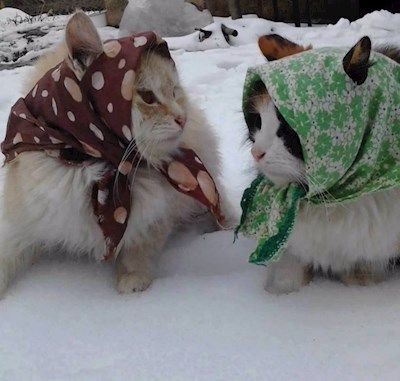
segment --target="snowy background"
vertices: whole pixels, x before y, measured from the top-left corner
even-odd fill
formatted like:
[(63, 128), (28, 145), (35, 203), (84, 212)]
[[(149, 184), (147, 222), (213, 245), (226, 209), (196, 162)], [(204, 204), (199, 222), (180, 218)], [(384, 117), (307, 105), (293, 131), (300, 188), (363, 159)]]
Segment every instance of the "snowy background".
[[(317, 279), (297, 293), (279, 297), (267, 294), (263, 289), (264, 269), (247, 263), (248, 255), (254, 243), (242, 238), (234, 245), (232, 232), (218, 232), (204, 235), (190, 229), (175, 236), (161, 256), (158, 277), (149, 290), (140, 294), (121, 296), (115, 290), (113, 268), (109, 265), (55, 257), (42, 259), (11, 286), (4, 300), (0, 301), (0, 380), (291, 380), (398, 380), (400, 376), (400, 276), (395, 276), (385, 283), (367, 288), (346, 286), (324, 279)], [(251, 179), (249, 148), (245, 143), (246, 129), (241, 111), (241, 92), (247, 67), (264, 62), (256, 44), (257, 36), (274, 32), (305, 44), (351, 46), (360, 36), (369, 35), (375, 43), (391, 42), (399, 44), (400, 16), (381, 11), (353, 23), (341, 19), (338, 24), (324, 27), (300, 28), (253, 18), (234, 21), (219, 18), (210, 28), (215, 30), (221, 21), (237, 29), (240, 35), (228, 45), (218, 36), (212, 50), (187, 52), (196, 49), (196, 35), (170, 39), (170, 44), (178, 49), (173, 52), (184, 86), (192, 99), (200, 105), (221, 138), (225, 179), (238, 214), (240, 195)], [(14, 61), (1, 59), (0, 84), (0, 124), (3, 137), (10, 106), (21, 96), (20, 88), (23, 78), (32, 71), (27, 62), (61, 40), (65, 16), (12, 24), (0, 14), (0, 55), (11, 57), (25, 47), (27, 51)], [(118, 37), (118, 30), (104, 26), (102, 19), (96, 15), (100, 32), (104, 38)], [(29, 42), (25, 36), (32, 29), (46, 32)], [(16, 43), (6, 52), (6, 38)]]

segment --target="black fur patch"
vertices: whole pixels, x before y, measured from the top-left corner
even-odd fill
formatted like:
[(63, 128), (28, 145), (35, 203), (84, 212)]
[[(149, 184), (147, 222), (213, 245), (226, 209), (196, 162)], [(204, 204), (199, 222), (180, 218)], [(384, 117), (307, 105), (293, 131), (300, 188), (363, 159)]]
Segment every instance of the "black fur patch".
[[(254, 106), (250, 106), (250, 111), (246, 119), (249, 132), (249, 138), (253, 143), (254, 141), (254, 137), (255, 133), (259, 131), (261, 128), (261, 119), (260, 115), (254, 108)], [(260, 81), (255, 82), (252, 93), (252, 98), (254, 99), (262, 94), (266, 94), (267, 92), (266, 88), (264, 83), (260, 80)]]
[(250, 113), (248, 117), (248, 123), (249, 137), (250, 141), (254, 142), (255, 141), (254, 137), (257, 131), (258, 132), (261, 128), (261, 117), (259, 113)]
[(286, 148), (292, 155), (301, 160), (304, 161), (304, 158), (300, 140), (297, 134), (289, 125), (278, 110), (276, 110), (278, 118), (280, 122), (280, 125), (276, 133), (278, 137), (282, 139), (284, 144)]

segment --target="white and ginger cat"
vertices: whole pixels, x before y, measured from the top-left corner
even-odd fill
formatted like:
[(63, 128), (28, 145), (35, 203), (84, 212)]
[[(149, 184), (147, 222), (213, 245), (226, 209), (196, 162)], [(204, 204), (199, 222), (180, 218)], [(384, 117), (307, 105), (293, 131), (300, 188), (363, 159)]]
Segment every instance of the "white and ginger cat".
[[(310, 205), (301, 209), (286, 252), (275, 262), (268, 264), (267, 271), (266, 290), (277, 294), (288, 293), (297, 290), (311, 280), (314, 270), (321, 270), (325, 273), (336, 276), (346, 284), (364, 285), (380, 281), (384, 279), (400, 246), (400, 189), (395, 189), (371, 194), (343, 206), (320, 206)], [(254, 125), (249, 126), (249, 138), (252, 143), (252, 153), (258, 170), (278, 186), (284, 186), (291, 182), (304, 183), (305, 174), (302, 150), (298, 136), (281, 115), (270, 98), (264, 85), (260, 84), (260, 88), (254, 90)], [(262, 53), (270, 60), (279, 59), (311, 48), (304, 48), (276, 35), (260, 37), (259, 44)], [(400, 55), (397, 49), (387, 47), (375, 49), (399, 62)], [(361, 71), (368, 68), (368, 63), (358, 62)], [(353, 57), (352, 63), (357, 64), (357, 57)], [(361, 54), (360, 57), (370, 56)]]
[[(207, 211), (200, 203), (185, 195), (176, 191), (155, 168), (167, 156), (181, 144), (189, 146), (201, 157), (206, 167), (215, 180), (222, 200), (224, 198), (223, 189), (218, 180), (220, 164), (216, 137), (204, 117), (186, 98), (180, 85), (175, 64), (155, 51), (145, 55), (137, 71), (133, 91), (132, 112), (132, 135), (137, 143), (137, 149), (142, 158), (142, 164), (130, 173), (134, 178), (131, 189), (133, 204), (127, 227), (122, 243), (122, 249), (116, 260), (117, 290), (122, 293), (145, 290), (152, 283), (152, 257), (162, 250), (169, 235), (180, 223), (189, 221)], [(0, 296), (4, 293), (9, 283), (20, 269), (30, 264), (34, 256), (43, 252), (61, 251), (74, 256), (89, 255), (100, 261), (104, 254), (104, 238), (94, 215), (90, 197), (93, 183), (99, 179), (106, 166), (100, 161), (83, 167), (67, 166), (57, 159), (52, 158), (41, 152), (26, 152), (5, 166), (3, 221), (0, 239)], [(83, 12), (77, 12), (71, 19), (66, 29), (66, 44), (41, 59), (37, 64), (26, 85), (26, 93), (31, 90), (37, 81), (50, 69), (66, 58), (82, 75), (103, 50), (102, 43), (96, 29), (89, 18)]]

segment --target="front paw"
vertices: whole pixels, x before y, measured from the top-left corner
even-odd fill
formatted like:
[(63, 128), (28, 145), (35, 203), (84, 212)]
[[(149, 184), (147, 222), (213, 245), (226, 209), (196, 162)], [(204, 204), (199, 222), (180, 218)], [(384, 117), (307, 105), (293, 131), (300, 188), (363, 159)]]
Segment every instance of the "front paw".
[(304, 265), (294, 257), (288, 255), (275, 262), (271, 263), (267, 268), (267, 279), (264, 287), (266, 291), (276, 295), (287, 294), (300, 290), (301, 287), (309, 283), (312, 278), (312, 272), (309, 267)]
[(150, 275), (144, 273), (136, 272), (130, 272), (132, 273), (127, 273), (119, 275), (117, 279), (117, 288), (119, 293), (123, 294), (143, 291), (147, 289), (151, 284), (153, 280)]
[(264, 287), (267, 292), (271, 293), (276, 295), (287, 294), (294, 292), (299, 291), (303, 284), (299, 279), (281, 278), (275, 274), (267, 276), (267, 280)]

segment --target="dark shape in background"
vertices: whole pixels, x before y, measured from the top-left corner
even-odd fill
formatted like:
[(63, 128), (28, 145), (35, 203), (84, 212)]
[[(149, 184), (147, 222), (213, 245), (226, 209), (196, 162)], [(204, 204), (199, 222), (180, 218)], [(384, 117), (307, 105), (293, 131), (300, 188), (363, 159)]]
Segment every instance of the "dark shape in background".
[[(335, 23), (341, 18), (347, 18), (352, 21), (361, 17), (375, 10), (385, 9), (395, 13), (400, 11), (400, 0), (385, 0), (375, 1), (353, 0), (191, 0), (199, 9), (208, 8), (214, 16), (228, 16), (233, 12), (236, 17), (241, 14), (247, 14), (252, 13), (267, 19), (293, 23), (296, 22), (309, 23), (308, 6), (309, 6), (311, 19), (313, 23)], [(105, 2), (120, 3), (122, 9), (128, 0), (0, 0), (0, 4), (5, 6), (18, 8), (26, 12), (31, 15), (35, 15), (45, 12), (51, 11), (55, 14), (67, 14), (72, 12), (75, 8), (79, 7), (85, 10), (101, 10), (105, 8)], [(116, 22), (110, 22), (114, 26), (121, 15), (116, 15)], [(118, 8), (116, 12), (122, 12)]]

